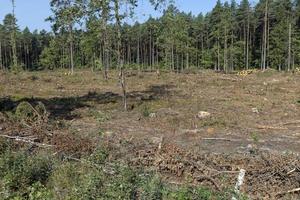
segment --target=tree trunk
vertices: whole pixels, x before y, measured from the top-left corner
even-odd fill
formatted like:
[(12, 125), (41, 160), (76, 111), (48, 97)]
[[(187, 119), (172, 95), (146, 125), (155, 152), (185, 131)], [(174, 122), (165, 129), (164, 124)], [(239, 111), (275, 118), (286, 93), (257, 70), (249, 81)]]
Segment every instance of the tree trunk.
[(171, 52), (171, 60), (172, 70), (175, 71), (175, 67), (174, 54), (174, 46), (172, 43)]
[(120, 66), (121, 64), (120, 69), (120, 80), (122, 89), (123, 101), (123, 105), (126, 112), (127, 110), (127, 100), (126, 85), (126, 81), (124, 72), (123, 61), (121, 61)]
[(246, 51), (247, 45), (247, 38), (246, 29), (245, 20), (243, 24), (243, 28), (244, 42), (244, 53), (243, 51), (244, 57), (244, 66), (243, 67), (247, 66), (246, 65), (246, 56), (247, 52), (246, 54), (247, 49)]
[(141, 71), (140, 62), (140, 34), (138, 35), (137, 48), (137, 62), (139, 73)]
[(233, 53), (234, 43), (234, 35), (233, 30), (231, 36), (231, 40), (230, 55), (230, 70), (233, 71), (234, 69)]
[(225, 25), (225, 30), (224, 45), (224, 70), (227, 74), (228, 71), (227, 60), (227, 28)]
[(289, 34), (288, 39), (288, 65), (287, 70), (290, 71), (291, 67), (291, 38), (292, 26), (290, 22), (289, 24), (289, 31), (288, 36)]
[(73, 51), (74, 46), (73, 37), (73, 29), (72, 24), (69, 24), (69, 29), (70, 33), (69, 31), (70, 43), (70, 65), (71, 63), (70, 69), (72, 71), (70, 71), (72, 75), (74, 72), (74, 60), (73, 56), (74, 52), (73, 53), (74, 49)]
[(247, 34), (246, 49), (246, 68), (248, 71), (249, 67), (249, 48), (250, 32), (250, 24), (249, 13), (248, 11), (247, 20)]
[(219, 38), (218, 36), (217, 49), (217, 71), (220, 71), (220, 49)]
[[(12, 49), (13, 65), (14, 70), (19, 70), (18, 67), (17, 58), (17, 54), (16, 39), (16, 32), (15, 21), (13, 23), (13, 30), (11, 34)], [(15, 2), (16, 1), (12, 0), (13, 14), (13, 18), (15, 19)]]
[(148, 62), (149, 60), (150, 71), (152, 71), (152, 67), (151, 62), (152, 61), (151, 54), (152, 56), (151, 51), (152, 40), (151, 35), (151, 31), (150, 29), (149, 40), (149, 51), (148, 54), (149, 58)]
[(117, 44), (118, 48), (117, 51), (118, 65), (120, 68), (120, 77), (119, 77), (121, 84), (123, 96), (123, 102), (124, 110), (127, 111), (127, 101), (126, 88), (126, 84), (124, 68), (123, 63), (124, 63), (123, 58), (121, 58), (122, 53), (120, 48), (121, 46), (121, 21), (119, 11), (120, 7), (119, 4), (119, 0), (114, 0), (114, 6), (115, 16), (117, 31)]
[(186, 51), (186, 69), (189, 69), (189, 58), (188, 45), (185, 47), (187, 48)]
[(2, 58), (2, 43), (0, 40), (0, 69), (3, 70), (4, 70)]
[(264, 22), (263, 39), (263, 45), (262, 49), (263, 53), (262, 58), (262, 70), (266, 70), (266, 65), (267, 49), (267, 34), (268, 30), (267, 32), (268, 26), (268, 0), (266, 0), (265, 9)]

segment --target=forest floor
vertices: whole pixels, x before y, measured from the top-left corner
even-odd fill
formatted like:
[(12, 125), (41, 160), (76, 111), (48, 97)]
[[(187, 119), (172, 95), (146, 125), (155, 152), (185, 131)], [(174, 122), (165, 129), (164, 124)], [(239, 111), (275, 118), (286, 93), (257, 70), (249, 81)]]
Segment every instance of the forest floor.
[[(159, 76), (155, 73), (146, 72), (140, 73), (133, 71), (128, 72), (126, 80), (127, 84), (129, 111), (125, 112), (122, 107), (121, 89), (116, 72), (111, 72), (109, 80), (105, 82), (101, 72), (78, 71), (72, 76), (66, 76), (64, 71), (56, 71), (26, 72), (18, 74), (2, 73), (0, 79), (0, 112), (6, 113), (13, 112), (21, 101), (27, 101), (33, 105), (42, 102), (49, 113), (49, 119), (63, 125), (59, 126), (55, 131), (91, 139), (95, 141), (104, 138), (113, 145), (116, 152), (112, 157), (123, 160), (138, 168), (154, 169), (161, 173), (166, 181), (175, 184), (183, 183), (208, 185), (220, 191), (225, 187), (234, 187), (240, 169), (246, 169), (245, 183), (240, 190), (254, 199), (286, 199), (299, 198), (300, 176), (300, 164), (299, 160), (300, 146), (300, 75), (289, 73), (280, 73), (273, 71), (259, 72), (244, 76), (203, 71), (196, 73), (165, 73), (161, 72)], [(10, 126), (1, 124), (1, 130), (9, 130)], [(88, 148), (89, 144), (82, 143), (79, 148)], [(55, 141), (52, 145), (62, 143), (62, 141)]]

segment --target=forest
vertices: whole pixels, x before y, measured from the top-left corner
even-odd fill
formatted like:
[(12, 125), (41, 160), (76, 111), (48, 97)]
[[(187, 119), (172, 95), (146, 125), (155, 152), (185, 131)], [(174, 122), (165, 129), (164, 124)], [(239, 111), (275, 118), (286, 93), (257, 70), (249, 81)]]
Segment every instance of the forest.
[(52, 22), (52, 32), (36, 30), (32, 32), (27, 28), (20, 30), (13, 14), (7, 14), (0, 28), (0, 61), (2, 69), (11, 69), (17, 63), (20, 69), (27, 70), (65, 68), (77, 68), (112, 69), (117, 68), (118, 51), (127, 68), (148, 70), (159, 69), (166, 69), (174, 71), (181, 71), (188, 68), (221, 70), (227, 72), (231, 71), (256, 68), (261, 69), (273, 68), (279, 70), (294, 70), (300, 63), (300, 51), (299, 47), (300, 35), (300, 1), (282, 0), (262, 0), (254, 5), (250, 4), (248, 0), (242, 0), (239, 4), (234, 1), (222, 3), (219, 0), (211, 12), (204, 14), (194, 15), (190, 13), (181, 12), (173, 3), (164, 8), (156, 8), (162, 10), (162, 16), (157, 18), (150, 17), (147, 21), (128, 24), (126, 19), (131, 17), (135, 4), (130, 3), (129, 8), (122, 9), (122, 5), (119, 13), (121, 41), (119, 46), (116, 42), (118, 37), (118, 26), (115, 22), (116, 18), (113, 4), (108, 1), (99, 3), (91, 1), (51, 1), (51, 8), (54, 14), (47, 19)]
[[(11, 10), (0, 23), (0, 200), (229, 200), (295, 200), (300, 198), (300, 0), (259, 0), (252, 2), (248, 0), (230, 1), (215, 0), (209, 12), (196, 14), (188, 11), (183, 12), (183, 5), (199, 7), (202, 11), (208, 1), (199, 1), (194, 5), (192, 0), (52, 0), (26, 0), (30, 5), (37, 2), (46, 3), (51, 12), (43, 21), (50, 24), (49, 30), (30, 30), (20, 16), (20, 10), (35, 17), (35, 10), (29, 12), (21, 6), (24, 0), (2, 0), (2, 4)], [(146, 2), (154, 16), (138, 13), (140, 6)]]

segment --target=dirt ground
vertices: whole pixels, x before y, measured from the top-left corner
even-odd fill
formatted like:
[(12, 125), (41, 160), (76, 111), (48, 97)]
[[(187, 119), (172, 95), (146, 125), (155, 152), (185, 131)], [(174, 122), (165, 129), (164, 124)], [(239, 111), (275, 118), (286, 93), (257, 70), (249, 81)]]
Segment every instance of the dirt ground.
[[(299, 161), (300, 145), (300, 74), (280, 73), (272, 71), (258, 72), (244, 77), (233, 74), (225, 74), (208, 71), (203, 71), (196, 73), (163, 73), (158, 74), (149, 72), (139, 73), (132, 71), (128, 72), (126, 81), (128, 92), (129, 111), (125, 112), (122, 107), (121, 89), (116, 72), (111, 72), (109, 81), (105, 81), (101, 73), (78, 71), (72, 76), (66, 76), (64, 71), (46, 72), (27, 72), (19, 74), (2, 73), (0, 79), (0, 112), (12, 112), (20, 102), (27, 101), (31, 103), (42, 102), (50, 114), (50, 119), (64, 123), (67, 131), (95, 139), (103, 136), (126, 147), (118, 156), (127, 159), (133, 165), (150, 169), (154, 168), (164, 174), (168, 182), (179, 184), (190, 176), (194, 181), (187, 181), (192, 184), (202, 182), (220, 190), (230, 184), (234, 187), (238, 171), (242, 168), (247, 171), (245, 185), (241, 190), (255, 199), (299, 199), (299, 191), (290, 191), (300, 187), (300, 165)], [(209, 116), (200, 116), (202, 111)]]

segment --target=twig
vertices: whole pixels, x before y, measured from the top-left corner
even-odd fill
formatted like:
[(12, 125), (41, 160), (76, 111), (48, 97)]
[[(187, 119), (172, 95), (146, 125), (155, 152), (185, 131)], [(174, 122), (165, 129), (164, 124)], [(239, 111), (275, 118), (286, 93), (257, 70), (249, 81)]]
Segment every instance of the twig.
[(294, 120), (296, 121), (292, 121), (283, 123), (280, 124), (284, 126), (285, 125), (298, 124), (300, 123), (300, 120)]
[(213, 141), (214, 140), (227, 141), (232, 141), (237, 142), (242, 140), (235, 139), (221, 138), (202, 138), (202, 140), (208, 140), (209, 142), (209, 140)]
[(293, 169), (286, 174), (289, 175), (296, 171), (296, 168)]
[(242, 79), (237, 79), (225, 77), (220, 77), (221, 80), (224, 80), (235, 81), (233, 82), (238, 81), (242, 81)]
[(295, 188), (297, 189), (293, 189), (285, 192), (281, 192), (276, 194), (275, 197), (277, 196), (281, 196), (287, 194), (293, 193), (300, 192), (300, 188)]
[(161, 136), (158, 148), (159, 153), (161, 151), (164, 139), (164, 138), (165, 137)]
[(276, 127), (270, 126), (258, 125), (257, 128), (260, 129), (264, 129), (279, 130), (288, 130), (288, 128), (282, 127)]

